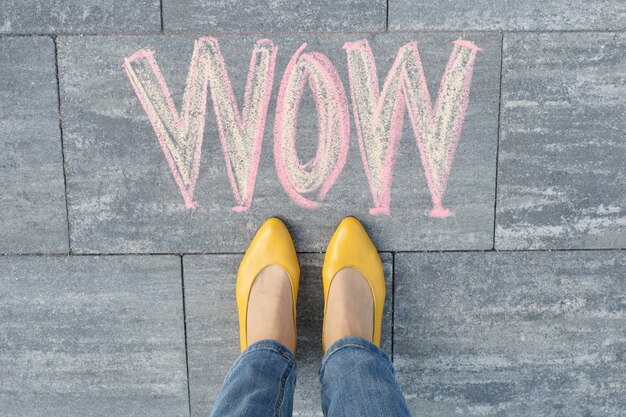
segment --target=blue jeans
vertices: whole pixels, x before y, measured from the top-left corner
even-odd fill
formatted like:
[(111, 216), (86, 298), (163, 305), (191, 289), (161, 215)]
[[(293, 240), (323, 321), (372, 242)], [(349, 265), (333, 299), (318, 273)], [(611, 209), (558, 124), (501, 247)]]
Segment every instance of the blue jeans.
[[(346, 337), (335, 342), (327, 351), (322, 360), (319, 374), (321, 386), (322, 409), (326, 417), (410, 417), (410, 412), (395, 378), (395, 370), (389, 358), (381, 349), (364, 339), (356, 337)], [(286, 417), (292, 414), (294, 390), (296, 379), (296, 364), (292, 353), (284, 345), (272, 340), (263, 340), (250, 345), (238, 358), (229, 370), (212, 412), (211, 417)]]

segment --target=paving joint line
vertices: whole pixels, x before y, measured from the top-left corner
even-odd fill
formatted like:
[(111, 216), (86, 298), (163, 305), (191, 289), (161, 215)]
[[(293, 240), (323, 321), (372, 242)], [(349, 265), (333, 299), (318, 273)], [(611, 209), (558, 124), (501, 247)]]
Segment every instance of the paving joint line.
[[(0, 253), (0, 257), (94, 257), (98, 256), (105, 257), (135, 256), (139, 257), (156, 256), (213, 256), (234, 255), (243, 256), (246, 252), (174, 252), (118, 253), (114, 252), (108, 253), (78, 253), (74, 252), (70, 253)], [(512, 253), (523, 252), (532, 253), (555, 252), (600, 252), (604, 251), (619, 252), (626, 252), (626, 247), (622, 248), (574, 248), (532, 249), (447, 249), (443, 250), (439, 249), (425, 250), (382, 250), (378, 252), (381, 254), (389, 253), (394, 255), (401, 254), (436, 253)], [(308, 255), (322, 255), (326, 252), (320, 251), (297, 251), (297, 254)]]
[(230, 31), (174, 31), (170, 30), (166, 31), (114, 32), (49, 32), (27, 33), (1, 33), (0, 38), (9, 37), (44, 37), (73, 36), (77, 37), (90, 36), (110, 37), (121, 36), (173, 36), (196, 35), (206, 35), (208, 32), (215, 36), (226, 35), (287, 35), (291, 36), (298, 35), (331, 35), (369, 34), (373, 35), (384, 34), (493, 34), (551, 34), (570, 33), (575, 34), (580, 33), (584, 34), (605, 33), (621, 34), (626, 33), (626, 28), (622, 29), (587, 29), (531, 30), (474, 29), (425, 29), (403, 30), (382, 30), (374, 31), (370, 30), (358, 31), (281, 31), (277, 32), (265, 31), (248, 31), (244, 32)]
[(461, 249), (439, 250), (398, 250), (393, 252), (397, 254), (400, 253), (490, 253), (525, 252), (529, 253), (558, 252), (590, 252), (613, 251), (619, 252), (620, 251), (626, 251), (626, 248), (553, 248), (549, 249), (545, 248), (537, 248), (535, 249), (486, 249), (482, 250), (478, 249)]
[(386, 17), (385, 28), (385, 32), (389, 32), (389, 0), (386, 0)]
[(187, 333), (186, 310), (185, 298), (184, 275), (184, 264), (183, 259), (184, 255), (180, 255), (181, 286), (182, 296), (183, 322), (185, 351), (186, 373), (187, 385), (188, 405), (189, 417), (192, 415), (191, 410), (190, 381), (189, 376), (188, 344)]
[(391, 286), (392, 291), (391, 298), (391, 360), (393, 364), (394, 359), (395, 337), (395, 274), (395, 252), (391, 252), (392, 259)]
[(501, 133), (501, 120), (502, 98), (503, 62), (504, 58), (504, 33), (501, 33), (501, 40), (499, 86), (499, 95), (498, 108), (497, 129), (496, 156), (495, 167), (495, 176), (494, 199), (493, 222), (493, 236), (492, 249), (495, 250), (496, 246), (497, 209), (498, 195), (498, 180), (499, 158), (499, 152)]
[(159, 0), (160, 10), (160, 23), (161, 31), (163, 34), (164, 30), (164, 26), (163, 11), (163, 0)]
[(64, 136), (62, 118), (61, 99), (60, 82), (59, 59), (59, 52), (56, 34), (52, 39), (54, 46), (55, 73), (56, 81), (58, 122), (61, 146), (62, 167), (63, 171), (64, 193), (66, 215), (67, 231), (68, 254), (72, 255), (71, 236), (71, 228), (68, 199), (67, 172), (64, 141)]

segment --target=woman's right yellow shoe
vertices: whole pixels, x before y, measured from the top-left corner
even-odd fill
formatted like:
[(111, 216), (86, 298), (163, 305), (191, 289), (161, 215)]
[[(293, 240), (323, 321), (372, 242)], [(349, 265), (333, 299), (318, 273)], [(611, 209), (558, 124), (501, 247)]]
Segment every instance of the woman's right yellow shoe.
[(285, 270), (290, 280), (292, 292), (294, 333), (295, 335), (296, 313), (296, 308), (300, 271), (295, 248), (289, 231), (281, 220), (273, 217), (269, 219), (260, 227), (248, 248), (241, 262), (238, 273), (236, 288), (236, 295), (240, 328), (240, 344), (241, 352), (248, 347), (247, 336), (247, 317), (250, 292), (256, 278), (265, 267), (272, 265), (278, 265)]
[(324, 294), (324, 322), (326, 318), (326, 309), (328, 301), (328, 297), (332, 282), (337, 273), (344, 268), (353, 268), (360, 272), (367, 280), (372, 291), (374, 320), (373, 325), (372, 343), (380, 347), (382, 319), (386, 289), (384, 273), (382, 263), (376, 248), (361, 224), (355, 217), (346, 217), (340, 223), (332, 237), (327, 248), (322, 271)]

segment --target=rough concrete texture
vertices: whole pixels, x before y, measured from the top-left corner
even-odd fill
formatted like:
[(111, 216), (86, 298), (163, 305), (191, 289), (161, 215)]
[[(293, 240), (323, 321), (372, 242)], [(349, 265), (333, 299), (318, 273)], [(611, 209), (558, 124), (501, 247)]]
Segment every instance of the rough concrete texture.
[(340, 31), (349, 32), (382, 31), (386, 25), (386, 2), (382, 0), (350, 0), (338, 2), (330, 0), (300, 0), (296, 1), (280, 0), (269, 2), (252, 2), (244, 0), (214, 0), (209, 2), (200, 0), (163, 0), (163, 9), (164, 29), (168, 31), (253, 32), (299, 32)]
[(68, 253), (67, 223), (59, 122), (58, 103), (55, 68), (55, 51), (52, 39), (44, 37), (0, 37), (0, 238), (0, 253)]
[(559, 0), (528, 0), (512, 2), (504, 1), (474, 0), (459, 2), (448, 0), (440, 1), (389, 0), (389, 30), (411, 30), (426, 29), (449, 30), (530, 31), (579, 30), (626, 30), (626, 3), (622, 1), (586, 0), (563, 1)]
[(626, 408), (626, 388), (623, 377), (626, 372), (625, 349), (626, 313), (624, 295), (626, 288), (626, 257), (621, 251), (593, 251), (587, 252), (417, 253), (395, 255), (394, 361), (398, 369), (400, 382), (415, 415), (450, 416), (561, 416), (584, 415), (621, 416)]
[(131, 32), (156, 32), (161, 30), (161, 20), (159, 0), (136, 0), (132, 1), (100, 0), (3, 0), (0, 10), (0, 33), (23, 34), (68, 33), (108, 33)]
[(16, 417), (71, 416), (188, 416), (188, 408), (180, 257), (136, 257), (114, 256), (110, 257), (0, 257), (0, 385), (0, 415)]
[(497, 249), (576, 248), (626, 248), (626, 35), (614, 33), (595, 34), (513, 34), (505, 35), (502, 90), (502, 110), (499, 158), (496, 245)]

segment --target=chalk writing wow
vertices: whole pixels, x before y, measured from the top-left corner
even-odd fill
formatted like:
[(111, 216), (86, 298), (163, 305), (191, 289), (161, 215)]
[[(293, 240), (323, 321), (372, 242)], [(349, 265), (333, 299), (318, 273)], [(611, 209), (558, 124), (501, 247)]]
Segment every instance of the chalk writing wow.
[[(370, 214), (390, 214), (391, 186), (394, 165), (406, 113), (418, 148), (433, 206), (427, 216), (442, 218), (454, 215), (450, 209), (443, 207), (443, 198), (467, 109), (475, 58), (480, 48), (468, 40), (455, 41), (433, 106), (417, 45), (414, 41), (400, 47), (381, 89), (374, 56), (366, 39), (345, 43), (351, 106), (362, 160), (373, 202)], [(150, 122), (187, 208), (196, 208), (194, 193), (199, 171), (208, 93), (211, 97), (222, 147), (235, 202), (234, 211), (248, 211), (252, 203), (269, 104), (275, 76), (275, 63), (278, 49), (270, 39), (259, 40), (253, 45), (242, 108), (238, 108), (224, 59), (221, 53), (218, 40), (212, 37), (203, 37), (195, 41), (180, 112), (175, 107), (165, 80), (154, 57), (154, 51), (140, 50), (125, 58), (123, 67)], [(350, 135), (350, 108), (345, 87), (332, 62), (321, 52), (307, 52), (305, 42), (292, 56), (281, 78), (274, 118), (274, 158), (278, 177), (287, 195), (298, 205), (311, 209), (319, 207), (343, 169), (347, 158)], [(311, 91), (318, 117), (318, 144), (315, 156), (305, 164), (300, 161), (295, 148), (298, 111), (306, 87)]]

